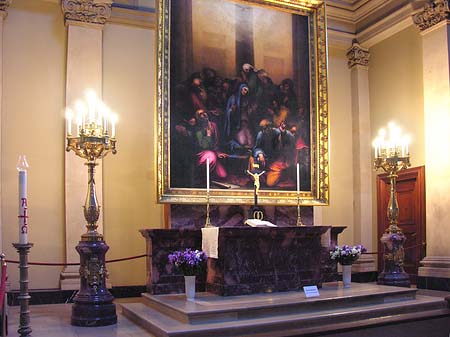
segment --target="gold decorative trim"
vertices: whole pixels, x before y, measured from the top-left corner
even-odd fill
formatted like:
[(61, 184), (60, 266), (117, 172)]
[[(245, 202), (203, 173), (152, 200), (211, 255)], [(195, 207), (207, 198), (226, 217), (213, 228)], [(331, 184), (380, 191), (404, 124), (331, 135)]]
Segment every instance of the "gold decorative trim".
[[(317, 206), (329, 204), (329, 131), (327, 65), (327, 31), (324, 1), (313, 0), (231, 0), (235, 2), (260, 5), (264, 7), (280, 9), (295, 14), (309, 16), (309, 44), (310, 56), (311, 124), (314, 129), (311, 133), (311, 190), (300, 192), (301, 206)], [(199, 188), (175, 188), (170, 186), (170, 83), (170, 0), (158, 0), (157, 5), (157, 46), (156, 71), (157, 83), (156, 98), (157, 122), (155, 126), (155, 132), (157, 143), (156, 161), (157, 165), (157, 186), (158, 202), (166, 203), (204, 204), (206, 200), (206, 190)], [(253, 204), (253, 190), (233, 190), (211, 189), (209, 196), (210, 204)], [(297, 205), (297, 191), (259, 190), (258, 200), (261, 205), (272, 205), (276, 206), (289, 205), (293, 206)]]
[(430, 3), (426, 3), (423, 11), (413, 15), (413, 20), (420, 30), (423, 31), (445, 20), (450, 19), (450, 15), (449, 0), (434, 0)]
[(352, 47), (348, 50), (347, 55), (346, 53), (348, 60), (348, 67), (351, 68), (356, 65), (366, 66), (366, 68), (369, 64), (370, 54), (368, 49), (364, 48), (355, 40), (352, 43)]
[(104, 25), (111, 15), (112, 0), (101, 0), (101, 2), (97, 0), (62, 0), (61, 4), (64, 15), (65, 22), (70, 21), (80, 22), (84, 23), (93, 24), (97, 24)]

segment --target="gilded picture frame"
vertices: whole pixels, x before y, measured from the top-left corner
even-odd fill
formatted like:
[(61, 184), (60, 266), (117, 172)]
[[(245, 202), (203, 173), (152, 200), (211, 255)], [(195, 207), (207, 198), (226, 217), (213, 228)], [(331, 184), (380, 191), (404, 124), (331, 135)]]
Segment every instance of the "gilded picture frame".
[(213, 204), (254, 204), (254, 183), (249, 173), (261, 173), (258, 203), (262, 205), (296, 206), (298, 197), (302, 206), (328, 205), (329, 201), (329, 127), (327, 81), (327, 59), (325, 3), (319, 0), (158, 0), (157, 4), (157, 130), (157, 184), (158, 202), (165, 203), (201, 204), (206, 202), (206, 176), (210, 177), (209, 201)]

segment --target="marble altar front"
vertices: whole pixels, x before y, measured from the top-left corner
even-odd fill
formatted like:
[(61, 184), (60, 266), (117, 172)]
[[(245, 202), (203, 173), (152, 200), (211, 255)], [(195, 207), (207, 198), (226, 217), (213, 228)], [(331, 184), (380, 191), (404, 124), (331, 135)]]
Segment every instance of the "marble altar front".
[[(220, 227), (219, 232), (219, 259), (209, 259), (207, 274), (197, 276), (197, 290), (211, 292), (223, 296), (296, 290), (300, 289), (305, 285), (316, 285), (320, 287), (322, 282), (335, 280), (337, 276), (337, 270), (336, 263), (329, 258), (329, 248), (337, 243), (337, 236), (346, 227), (316, 226), (298, 227), (257, 228), (249, 227)], [(145, 229), (140, 231), (146, 239), (147, 249), (147, 291), (152, 294), (184, 293), (184, 283), (183, 276), (177, 273), (173, 266), (168, 263), (168, 255), (174, 251), (187, 248), (202, 249), (202, 235), (200, 229)]]

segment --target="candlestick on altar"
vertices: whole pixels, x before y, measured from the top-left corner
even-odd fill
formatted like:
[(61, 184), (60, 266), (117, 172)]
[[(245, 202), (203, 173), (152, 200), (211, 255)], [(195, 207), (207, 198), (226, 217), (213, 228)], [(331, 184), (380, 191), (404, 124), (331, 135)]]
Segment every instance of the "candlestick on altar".
[(206, 211), (205, 228), (216, 227), (211, 224), (210, 217), (209, 212), (210, 214), (210, 206), (209, 202), (210, 192), (210, 173), (209, 164), (210, 162), (208, 157), (206, 160), (206, 185), (207, 189), (206, 194)]
[(209, 193), (210, 187), (210, 162), (208, 157), (206, 160), (206, 179), (207, 193)]
[(304, 224), (302, 222), (301, 216), (300, 199), (300, 176), (299, 163), (297, 163), (296, 167), (297, 185), (297, 221), (296, 225), (299, 226), (304, 226)]

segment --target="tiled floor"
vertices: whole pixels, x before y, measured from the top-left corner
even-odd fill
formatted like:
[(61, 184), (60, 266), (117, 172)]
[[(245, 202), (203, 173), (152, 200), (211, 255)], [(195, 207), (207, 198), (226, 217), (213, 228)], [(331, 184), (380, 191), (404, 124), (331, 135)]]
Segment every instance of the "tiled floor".
[[(103, 337), (154, 337), (152, 335), (129, 320), (121, 315), (120, 305), (117, 306), (118, 323), (116, 325), (101, 327), (75, 327), (70, 324), (71, 310), (72, 304), (55, 304), (51, 305), (35, 305), (30, 307), (31, 315), (31, 319), (32, 337), (84, 337), (88, 336)], [(19, 321), (19, 307), (9, 307), (9, 317), (8, 336), (14, 337), (19, 336), (17, 332)], [(127, 299), (136, 303), (140, 299)], [(115, 300), (116, 304), (124, 301), (122, 300)]]

